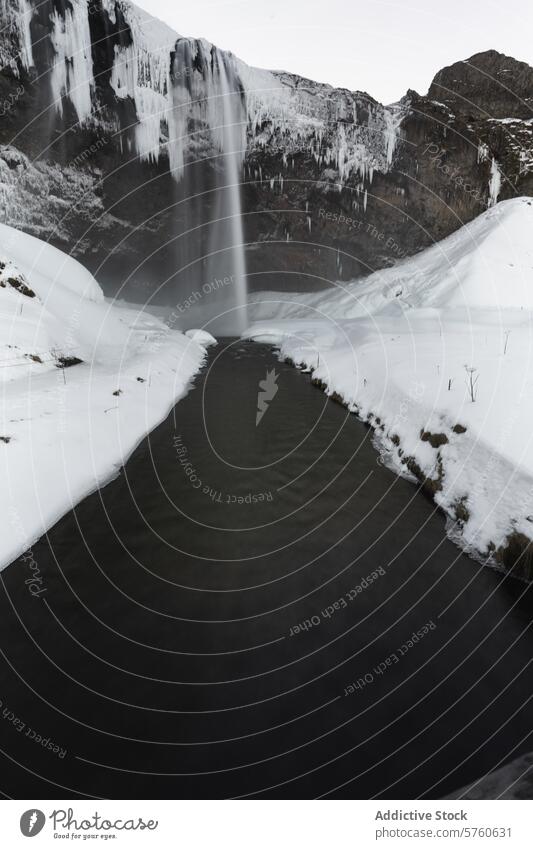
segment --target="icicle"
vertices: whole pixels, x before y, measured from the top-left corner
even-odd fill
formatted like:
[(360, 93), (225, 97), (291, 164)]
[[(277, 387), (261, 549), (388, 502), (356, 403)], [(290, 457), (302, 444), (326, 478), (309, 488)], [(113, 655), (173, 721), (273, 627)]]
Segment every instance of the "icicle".
[(489, 154), (489, 150), (488, 146), (484, 143), (479, 143), (477, 151), (477, 162), (480, 163), (487, 161)]

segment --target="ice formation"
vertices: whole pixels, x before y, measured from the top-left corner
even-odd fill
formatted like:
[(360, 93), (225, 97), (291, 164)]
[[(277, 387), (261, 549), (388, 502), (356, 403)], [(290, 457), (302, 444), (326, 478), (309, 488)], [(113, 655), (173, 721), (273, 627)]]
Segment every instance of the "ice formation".
[(50, 79), (53, 102), (59, 113), (63, 111), (63, 97), (68, 96), (75, 110), (80, 124), (90, 116), (92, 109), (92, 90), (94, 85), (92, 59), (92, 53), (87, 0), (71, 0), (69, 8), (61, 15), (56, 9), (51, 16), (53, 28), (51, 38), (55, 53), (52, 64)]

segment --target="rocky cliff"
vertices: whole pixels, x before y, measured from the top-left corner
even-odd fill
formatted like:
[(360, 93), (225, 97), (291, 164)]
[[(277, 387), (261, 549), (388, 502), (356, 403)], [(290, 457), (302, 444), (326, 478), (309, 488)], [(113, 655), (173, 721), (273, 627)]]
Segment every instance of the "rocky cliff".
[(47, 239), (82, 260), (112, 293), (120, 289), (129, 299), (169, 301), (184, 297), (206, 278), (206, 255), (212, 254), (211, 223), (221, 213), (217, 200), (227, 183), (228, 126), (232, 126), (230, 155), (238, 158), (249, 286), (256, 289), (302, 289), (322, 287), (337, 279), (349, 279), (390, 264), (445, 236), (500, 199), (533, 193), (533, 69), (491, 50), (438, 72), (426, 97), (411, 91), (396, 105), (385, 107), (365, 93), (336, 89), (289, 74), (255, 70), (203, 40), (185, 39), (126, 0), (0, 0), (0, 212), (1, 220)]

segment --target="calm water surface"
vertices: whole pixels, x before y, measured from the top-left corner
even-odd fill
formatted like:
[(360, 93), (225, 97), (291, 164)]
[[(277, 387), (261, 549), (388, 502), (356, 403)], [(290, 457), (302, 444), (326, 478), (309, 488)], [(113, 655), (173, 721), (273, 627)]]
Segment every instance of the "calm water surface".
[[(1, 792), (19, 798), (63, 798), (71, 795), (119, 798), (256, 797), (440, 797), (487, 772), (500, 762), (532, 749), (532, 595), (525, 587), (466, 558), (445, 537), (443, 518), (415, 488), (380, 465), (367, 428), (264, 346), (228, 340), (213, 350), (192, 391), (135, 452), (117, 479), (67, 515), (32, 550), (46, 590), (36, 599), (28, 591), (29, 565), (20, 559), (1, 574), (0, 610)], [(275, 367), (278, 390), (256, 427), (258, 384)]]

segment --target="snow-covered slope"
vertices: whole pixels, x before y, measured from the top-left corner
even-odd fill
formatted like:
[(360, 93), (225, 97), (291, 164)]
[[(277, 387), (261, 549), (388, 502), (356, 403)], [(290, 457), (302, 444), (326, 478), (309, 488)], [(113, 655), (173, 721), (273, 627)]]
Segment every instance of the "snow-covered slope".
[(338, 285), (333, 293), (300, 296), (271, 293), (258, 297), (250, 312), (258, 321), (249, 332), (255, 337), (280, 343), (281, 355), (313, 369), (314, 379), (375, 427), (382, 458), (401, 473), (417, 477), (450, 517), (449, 533), (468, 549), (509, 567), (522, 554), (516, 571), (532, 577), (529, 541), (533, 539), (533, 317), (533, 203), (528, 197), (500, 203), (449, 238), (395, 268), (373, 274), (360, 284)]
[(1, 390), (0, 465), (1, 470), (0, 507), (4, 520), (0, 546), (0, 569), (23, 552), (74, 504), (113, 476), (145, 434), (158, 424), (185, 390), (206, 354), (204, 345), (170, 329), (151, 314), (105, 301), (98, 283), (79, 263), (44, 242), (5, 226), (0, 226), (0, 378)]

